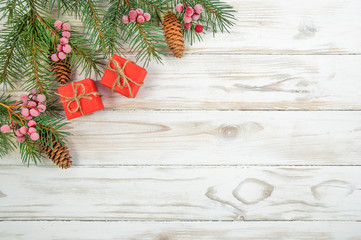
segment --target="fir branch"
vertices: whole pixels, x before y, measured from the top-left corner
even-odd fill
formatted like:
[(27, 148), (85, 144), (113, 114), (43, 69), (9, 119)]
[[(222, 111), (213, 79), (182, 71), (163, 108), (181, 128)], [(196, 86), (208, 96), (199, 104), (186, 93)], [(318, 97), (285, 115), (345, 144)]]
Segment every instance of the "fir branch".
[(48, 110), (44, 113), (34, 119), (37, 123), (35, 127), (38, 133), (42, 137), (37, 141), (31, 140), (28, 134), (24, 134), (25, 140), (21, 143), (15, 143), (15, 129), (28, 125), (27, 121), (19, 114), (23, 104), (18, 104), (21, 102), (11, 103), (10, 100), (10, 95), (1, 94), (0, 98), (0, 125), (7, 124), (12, 126), (12, 132), (8, 133), (0, 133), (0, 158), (4, 157), (7, 154), (15, 150), (17, 146), (20, 152), (21, 158), (23, 162), (29, 165), (32, 162), (36, 164), (40, 161), (43, 153), (43, 149), (42, 146), (47, 146), (52, 149), (53, 145), (53, 139), (55, 139), (60, 146), (65, 146), (66, 138), (70, 133), (61, 130), (69, 123), (64, 121), (64, 117), (50, 115), (48, 111), (54, 107), (52, 105), (48, 105)]
[(22, 72), (24, 68), (23, 64), (21, 64), (26, 57), (25, 47), (25, 43), (23, 40), (24, 34), (24, 30), (29, 20), (29, 15), (25, 15), (21, 18), (15, 19), (10, 21), (5, 25), (5, 29), (0, 32), (0, 84), (4, 84), (3, 85), (5, 89), (8, 87), (14, 88), (13, 82), (17, 81), (22, 78), (21, 72)]
[(130, 42), (130, 48), (132, 52), (136, 52), (136, 60), (144, 62), (144, 66), (148, 66), (151, 59), (153, 59), (161, 63), (161, 54), (163, 54), (162, 49), (166, 48), (164, 44), (165, 40), (164, 41), (164, 36), (162, 31), (155, 23), (151, 22), (146, 22), (142, 24), (137, 23), (130, 25), (125, 31), (126, 37), (126, 41)]
[(104, 52), (106, 51), (104, 34), (101, 30), (101, 24), (102, 24), (101, 20), (100, 20), (103, 15), (103, 14), (99, 7), (101, 3), (101, 1), (95, 0), (83, 0), (79, 1), (79, 8), (77, 12), (77, 13), (80, 17), (83, 23), (86, 34), (87, 33), (91, 43), (93, 43), (93, 47), (98, 48), (99, 48)]
[(230, 28), (234, 25), (235, 19), (234, 15), (235, 11), (231, 6), (226, 3), (216, 0), (199, 0), (195, 1), (191, 0), (185, 0), (193, 6), (196, 4), (202, 4), (204, 11), (201, 21), (206, 26), (204, 26), (206, 30), (210, 28), (214, 34), (219, 31), (224, 32), (229, 32)]
[(52, 142), (54, 138), (60, 145), (65, 146), (66, 141), (69, 134), (68, 132), (62, 131), (60, 130), (65, 127), (69, 123), (64, 121), (65, 119), (64, 117), (56, 118), (52, 117), (48, 115), (44, 115), (39, 117), (37, 128), (41, 137), (40, 140), (41, 145), (45, 145), (52, 149), (54, 147), (53, 146)]
[(40, 161), (40, 157), (42, 152), (41, 149), (36, 146), (30, 139), (26, 138), (26, 140), (18, 145), (20, 146), (19, 149), (20, 153), (22, 162), (25, 164), (30, 165), (30, 162), (33, 162), (36, 166)]
[(86, 39), (83, 35), (79, 33), (74, 31), (70, 31), (71, 33), (71, 40), (69, 43), (72, 48), (72, 53), (70, 59), (70, 63), (73, 69), (81, 68), (80, 74), (84, 73), (86, 77), (90, 77), (93, 72), (97, 78), (99, 77), (104, 66), (102, 62), (103, 58), (99, 54), (99, 52), (94, 49), (88, 47), (90, 43), (88, 39)]
[(122, 17), (128, 10), (128, 6), (124, 2), (124, 0), (110, 0), (108, 9), (104, 16), (103, 21), (102, 28), (102, 32), (104, 32), (105, 44), (106, 50), (104, 53), (106, 57), (113, 55), (114, 53), (121, 54), (121, 50), (123, 50), (123, 46), (120, 41), (124, 41), (123, 37), (120, 33), (121, 29), (126, 26), (122, 23)]

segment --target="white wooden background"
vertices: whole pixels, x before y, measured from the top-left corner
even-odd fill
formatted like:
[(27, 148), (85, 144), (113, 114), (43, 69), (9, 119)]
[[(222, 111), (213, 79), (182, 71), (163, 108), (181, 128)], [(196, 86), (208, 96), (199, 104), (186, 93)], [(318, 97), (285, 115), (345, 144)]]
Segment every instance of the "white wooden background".
[(173, 240), (299, 239), (361, 239), (361, 5), (361, 0), (289, 0), (227, 0), (237, 11), (237, 23), (231, 34), (217, 35), (214, 40), (209, 33), (205, 41), (188, 48), (183, 59), (165, 58), (164, 65), (151, 64), (148, 69), (149, 74), (136, 99), (128, 99), (99, 86), (107, 110), (73, 120), (68, 128), (72, 135), (69, 145), (75, 162), (69, 170), (60, 170), (49, 162), (28, 168), (20, 164), (18, 155), (14, 154), (0, 161), (0, 239), (88, 239)]

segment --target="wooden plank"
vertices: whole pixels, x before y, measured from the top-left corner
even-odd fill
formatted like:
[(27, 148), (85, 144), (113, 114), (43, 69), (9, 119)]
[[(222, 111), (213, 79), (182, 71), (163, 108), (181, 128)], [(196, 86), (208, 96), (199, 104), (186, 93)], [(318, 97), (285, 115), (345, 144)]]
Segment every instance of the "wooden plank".
[(39, 240), (60, 239), (78, 240), (83, 239), (89, 240), (98, 239), (117, 240), (121, 239), (144, 240), (175, 240), (179, 239), (186, 240), (252, 240), (263, 240), (267, 239), (272, 240), (286, 239), (319, 240), (354, 240), (361, 239), (361, 235), (360, 230), (361, 226), (361, 222), (251, 222), (78, 222), (74, 221), (66, 222), (50, 222), (46, 221), (28, 222), (27, 221), (13, 222), (4, 221), (0, 223), (0, 238), (3, 240), (22, 240), (35, 239)]
[(4, 167), (0, 168), (0, 212), (1, 220), (173, 220), (299, 220), (334, 220), (361, 221), (361, 194), (360, 167), (204, 167), (182, 168), (141, 167), (71, 168), (65, 171), (55, 168), (32, 168)]
[[(69, 144), (73, 158), (74, 165), (82, 166), (95, 165), (253, 165), (257, 164), (264, 165), (360, 165), (361, 146), (361, 112), (353, 111), (330, 112), (326, 111), (309, 112), (297, 111), (240, 111), (224, 111), (158, 112), (129, 112), (109, 110), (100, 112), (73, 120), (68, 130), (72, 133)], [(0, 165), (22, 165), (17, 155), (12, 155), (0, 161)], [(47, 164), (54, 165), (47, 160)]]
[(187, 52), (195, 53), (224, 52), (231, 53), (238, 52), (244, 54), (262, 53), (263, 54), (336, 54), (361, 53), (361, 47), (359, 43), (361, 39), (361, 24), (360, 17), (361, 2), (356, 0), (341, 1), (337, 0), (326, 1), (300, 0), (285, 1), (271, 0), (246, 0), (242, 1), (234, 0), (225, 0), (236, 9), (237, 24), (231, 31), (231, 35), (225, 34), (216, 35), (214, 40), (209, 33), (205, 38), (204, 42), (198, 43), (188, 49)]
[[(148, 69), (149, 74), (135, 99), (129, 99), (99, 84), (99, 89), (106, 108), (137, 109), (247, 109), (284, 109), (288, 110), (297, 109), (305, 110), (314, 109), (331, 110), (346, 109), (350, 110), (361, 109), (360, 95), (361, 89), (361, 84), (355, 84), (361, 80), (361, 74), (358, 70), (361, 65), (361, 56), (354, 55), (350, 56), (268, 56), (254, 55), (250, 56), (240, 55), (212, 55), (200, 56), (192, 55), (180, 60), (172, 58), (167, 58), (164, 65), (151, 64)], [(17, 98), (21, 92), (12, 92)], [(82, 75), (75, 78), (81, 80)]]
[[(258, 53), (269, 54), (361, 54), (361, 48), (360, 44), (361, 36), (361, 17), (360, 12), (361, 6), (361, 2), (357, 0), (347, 0), (343, 1), (337, 0), (320, 1), (306, 0), (279, 1), (277, 0), (245, 0), (241, 1), (235, 0), (223, 0), (234, 7), (236, 11), (236, 24), (231, 30), (231, 34), (217, 34), (215, 40), (210, 32), (205, 36), (205, 40), (192, 46), (187, 45), (186, 55), (196, 53), (209, 53), (220, 52), (250, 54)], [(81, 30), (81, 22), (71, 17), (62, 16), (60, 19), (64, 21), (69, 20), (74, 28)], [(56, 16), (56, 9), (54, 9), (54, 16)]]

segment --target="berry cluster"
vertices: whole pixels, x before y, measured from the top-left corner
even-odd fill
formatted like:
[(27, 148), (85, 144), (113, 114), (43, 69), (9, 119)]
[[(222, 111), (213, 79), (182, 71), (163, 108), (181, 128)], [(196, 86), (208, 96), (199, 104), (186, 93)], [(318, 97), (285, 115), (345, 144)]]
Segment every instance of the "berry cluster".
[(43, 94), (37, 94), (37, 93), (36, 89), (32, 89), (29, 95), (23, 94), (20, 97), (22, 104), (22, 106), (21, 113), (25, 120), (30, 120), (34, 117), (36, 117), (40, 115), (40, 113), (45, 112), (46, 108), (45, 102), (46, 98)]
[[(28, 95), (24, 94), (21, 94), (19, 103), (22, 108), (20, 112), (24, 119), (29, 121), (25, 125), (22, 120), (23, 126), (17, 124), (11, 123), (16, 140), (21, 143), (25, 141), (26, 137), (26, 134), (28, 134), (31, 140), (35, 141), (39, 139), (39, 135), (35, 127), (37, 123), (33, 120), (30, 120), (34, 117), (36, 117), (46, 110), (46, 103), (45, 105), (46, 97), (41, 94), (37, 94), (36, 89), (32, 89)], [(0, 130), (2, 133), (6, 133), (10, 132), (10, 126), (6, 124), (1, 126)]]
[[(184, 29), (186, 30), (190, 29), (192, 25), (191, 24), (192, 21), (198, 21), (200, 17), (200, 15), (203, 11), (203, 9), (202, 5), (198, 4), (196, 4), (193, 8), (191, 7), (187, 7), (184, 11), (184, 7), (183, 4), (180, 3), (176, 5), (176, 11), (180, 13), (185, 13), (183, 18), (184, 22)], [(203, 32), (203, 26), (200, 24), (196, 24), (195, 26), (195, 30), (198, 34), (199, 33)]]
[(71, 26), (67, 23), (63, 23), (59, 20), (55, 21), (54, 25), (57, 30), (63, 30), (62, 33), (62, 38), (59, 39), (60, 44), (58, 44), (56, 49), (57, 51), (58, 52), (51, 55), (51, 60), (55, 62), (56, 62), (60, 59), (62, 60), (66, 58), (67, 54), (71, 52), (71, 47), (68, 43), (68, 40), (70, 36), (70, 31), (69, 33), (70, 27)]
[(143, 23), (146, 21), (150, 21), (151, 17), (151, 15), (150, 14), (146, 12), (144, 13), (143, 9), (137, 8), (139, 9), (134, 10), (130, 10), (128, 15), (124, 15), (122, 18), (123, 23), (127, 24), (127, 23), (131, 22), (133, 23), (137, 22), (139, 23)]

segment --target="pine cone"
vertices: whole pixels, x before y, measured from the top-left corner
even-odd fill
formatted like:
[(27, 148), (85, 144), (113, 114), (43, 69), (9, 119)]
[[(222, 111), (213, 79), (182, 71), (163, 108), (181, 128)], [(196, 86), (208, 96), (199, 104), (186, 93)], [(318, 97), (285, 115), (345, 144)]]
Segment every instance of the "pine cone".
[(181, 23), (175, 14), (171, 12), (168, 13), (168, 14), (164, 16), (163, 23), (163, 28), (164, 34), (166, 38), (167, 44), (171, 51), (175, 57), (180, 58), (182, 57), (185, 49), (183, 33), (181, 25)]
[(55, 139), (54, 137), (52, 141), (53, 147), (53, 149), (52, 149), (44, 143), (42, 143), (42, 148), (48, 157), (50, 159), (57, 165), (61, 168), (64, 169), (66, 169), (70, 167), (72, 163), (70, 154), (68, 148), (65, 146), (60, 145)]
[(51, 68), (52, 66), (52, 71), (54, 74), (56, 78), (57, 82), (58, 82), (61, 84), (67, 84), (70, 80), (70, 75), (71, 73), (69, 61), (70, 56), (67, 57), (67, 58), (63, 60), (59, 60), (56, 62), (51, 61), (50, 64)]

